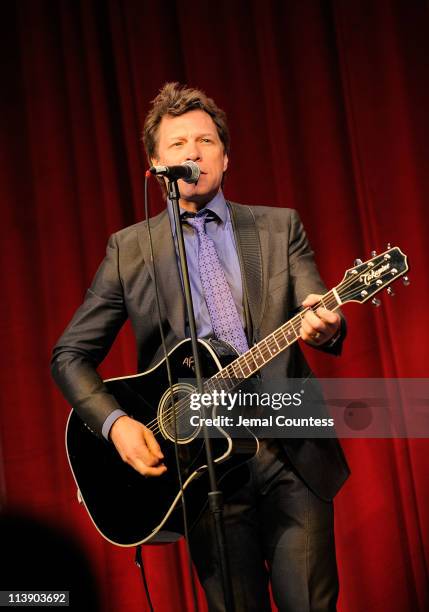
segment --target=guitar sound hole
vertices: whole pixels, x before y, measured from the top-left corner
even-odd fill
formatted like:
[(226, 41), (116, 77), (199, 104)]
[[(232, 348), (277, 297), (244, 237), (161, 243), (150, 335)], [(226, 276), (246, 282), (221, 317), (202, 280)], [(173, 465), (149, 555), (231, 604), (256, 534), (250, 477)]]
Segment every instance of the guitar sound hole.
[(191, 417), (194, 417), (194, 422), (199, 422), (199, 411), (190, 409), (190, 394), (195, 392), (195, 388), (191, 385), (186, 383), (173, 384), (172, 395), (169, 388), (163, 395), (158, 406), (158, 422), (163, 437), (173, 442), (177, 439), (178, 444), (187, 444), (196, 438), (201, 429), (201, 425), (191, 425)]

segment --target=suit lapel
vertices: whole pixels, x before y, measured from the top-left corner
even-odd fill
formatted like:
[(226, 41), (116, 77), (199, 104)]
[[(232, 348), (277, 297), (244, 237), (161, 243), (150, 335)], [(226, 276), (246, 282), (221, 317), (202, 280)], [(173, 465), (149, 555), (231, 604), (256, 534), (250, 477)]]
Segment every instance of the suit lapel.
[[(175, 335), (179, 338), (185, 338), (185, 310), (183, 292), (177, 264), (176, 253), (171, 230), (169, 218), (166, 209), (163, 212), (150, 220), (150, 227), (152, 238), (153, 252), (162, 314), (166, 316)], [(154, 270), (150, 255), (149, 242), (146, 223), (138, 231), (139, 244), (142, 251), (152, 279), (154, 281)]]

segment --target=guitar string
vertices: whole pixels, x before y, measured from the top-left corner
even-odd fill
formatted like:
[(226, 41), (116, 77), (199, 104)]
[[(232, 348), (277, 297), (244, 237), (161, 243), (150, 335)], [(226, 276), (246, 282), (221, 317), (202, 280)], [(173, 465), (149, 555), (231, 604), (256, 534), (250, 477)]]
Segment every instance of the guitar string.
[[(180, 418), (185, 415), (190, 404), (189, 403), (190, 394), (189, 394), (177, 402), (165, 412), (162, 421), (165, 430), (173, 422), (174, 418)], [(278, 346), (275, 336), (279, 332), (284, 336), (284, 332), (279, 331), (288, 323), (290, 326), (297, 317), (302, 320), (306, 312), (310, 310), (316, 309), (323, 304), (323, 299), (312, 307), (306, 309), (288, 321), (283, 324), (273, 332), (269, 336), (240, 356), (230, 364), (218, 372), (205, 383), (205, 385), (222, 371), (226, 370), (232, 366), (236, 361), (252, 351), (257, 346), (267, 340), (267, 338), (273, 338)], [(145, 425), (156, 435), (162, 431), (162, 428), (159, 423), (159, 418), (157, 417)], [(291, 342), (288, 341), (288, 345), (272, 353), (268, 345), (265, 347), (268, 351), (270, 356), (265, 361), (264, 365), (267, 363), (285, 349), (299, 339), (299, 335)], [(343, 301), (342, 304), (346, 303), (354, 297), (359, 295), (362, 290), (361, 286), (354, 291), (350, 293), (347, 301)], [(351, 276), (349, 280), (342, 285), (341, 290), (345, 289), (355, 282), (356, 276)], [(376, 280), (381, 280), (386, 276), (392, 275), (390, 270)], [(252, 360), (255, 365), (258, 365), (254, 358), (252, 355)], [(334, 310), (338, 309), (340, 306), (337, 302)], [(248, 363), (246, 364), (249, 370), (251, 369)], [(243, 378), (245, 379), (250, 376), (252, 375), (250, 374)], [(332, 293), (333, 289), (325, 294)], [(174, 417), (174, 412), (176, 412), (176, 416)], [(245, 357), (243, 361), (247, 361)], [(260, 353), (262, 351), (258, 349)], [(234, 385), (234, 387), (239, 385)]]
[[(166, 418), (161, 419), (164, 425), (164, 429), (168, 429), (167, 428), (175, 418), (185, 416), (186, 411), (189, 407), (189, 400), (190, 394), (173, 405), (176, 407), (171, 407), (165, 412)], [(162, 431), (162, 429), (159, 423), (159, 419), (155, 418), (153, 421), (149, 422), (147, 426), (152, 432), (156, 435)], [(275, 334), (278, 333), (283, 326), (289, 323), (289, 324), (296, 318), (294, 317), (285, 323), (276, 330), (269, 335), (275, 338)], [(279, 354), (280, 351), (272, 354), (267, 344), (266, 348), (269, 352), (270, 356), (263, 365), (264, 365)], [(358, 288), (356, 291), (349, 294), (349, 301), (351, 298), (360, 294), (362, 289)], [(295, 315), (302, 319), (305, 314), (311, 308), (308, 308), (297, 315)], [(352, 277), (349, 282), (345, 282), (342, 288), (343, 290), (348, 284), (352, 285), (355, 277)], [(391, 270), (377, 279), (378, 280), (382, 278), (391, 274)], [(317, 309), (322, 302), (322, 300), (312, 307)], [(293, 341), (289, 343), (289, 346), (299, 339), (298, 335)], [(335, 310), (341, 306), (337, 303), (334, 309)], [(232, 364), (230, 364), (221, 371), (228, 369)], [(219, 372), (207, 381), (208, 382), (213, 379)], [(155, 428), (150, 427), (151, 424), (155, 424)], [(246, 352), (238, 358), (242, 357), (248, 353)], [(174, 411), (176, 411), (176, 417), (174, 417)], [(286, 345), (281, 351), (288, 347)], [(253, 360), (256, 366), (258, 364)], [(254, 347), (248, 351), (250, 352)], [(341, 303), (347, 303), (346, 301)], [(252, 374), (250, 374), (246, 377), (248, 377)], [(234, 385), (234, 387), (239, 385)], [(235, 359), (233, 363), (236, 361)]]

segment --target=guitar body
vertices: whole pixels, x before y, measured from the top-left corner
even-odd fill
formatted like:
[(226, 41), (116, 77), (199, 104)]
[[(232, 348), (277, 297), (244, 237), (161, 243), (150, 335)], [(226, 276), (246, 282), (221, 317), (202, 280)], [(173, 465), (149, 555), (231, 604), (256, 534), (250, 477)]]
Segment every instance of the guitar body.
[[(164, 455), (167, 471), (163, 476), (146, 478), (122, 461), (113, 444), (95, 436), (73, 410), (69, 415), (66, 432), (66, 446), (70, 465), (79, 490), (79, 495), (96, 527), (106, 539), (119, 546), (131, 546), (150, 541), (173, 541), (183, 534), (180, 485), (177, 473), (174, 439), (174, 421), (172, 416), (166, 363), (164, 358), (158, 365), (142, 374), (107, 380), (106, 385), (125, 412), (148, 427), (159, 432), (157, 439)], [(177, 417), (176, 424), (179, 457), (189, 523), (191, 527), (203, 511), (207, 499), (208, 485), (205, 448), (199, 427), (189, 428), (189, 409), (185, 419)], [(212, 454), (216, 464), (218, 481), (226, 492), (239, 486), (240, 478), (245, 478), (247, 470), (244, 465), (258, 451), (258, 440), (249, 432), (249, 437), (237, 439), (229, 435), (227, 430), (219, 429), (219, 437), (211, 438)], [(180, 380), (194, 378), (191, 340), (184, 340), (168, 353), (176, 401), (193, 390)], [(236, 357), (227, 346), (219, 342), (199, 340), (201, 361), (205, 377), (211, 377)]]

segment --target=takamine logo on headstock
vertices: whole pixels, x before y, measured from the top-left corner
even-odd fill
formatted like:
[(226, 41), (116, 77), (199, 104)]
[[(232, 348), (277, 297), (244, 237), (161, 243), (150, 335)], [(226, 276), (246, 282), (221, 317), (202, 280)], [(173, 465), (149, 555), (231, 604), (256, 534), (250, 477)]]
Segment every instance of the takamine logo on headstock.
[(369, 271), (361, 274), (360, 276), (360, 280), (366, 285), (370, 285), (372, 280), (374, 279), (378, 279), (382, 274), (384, 272), (388, 271), (390, 268), (390, 264), (386, 264), (381, 266), (377, 269), (372, 269)]
[[(393, 281), (402, 276), (408, 271), (407, 256), (397, 247), (391, 247), (388, 244), (388, 250), (379, 255), (372, 251), (373, 258), (365, 262), (358, 260), (355, 261), (356, 266), (346, 271), (343, 281), (334, 290), (338, 295), (342, 303), (353, 301), (363, 303), (376, 293), (391, 284)], [(409, 284), (408, 276), (404, 276), (403, 281), (405, 285)], [(379, 300), (373, 299), (375, 305), (379, 304)], [(389, 287), (388, 292), (393, 296), (393, 292)]]

